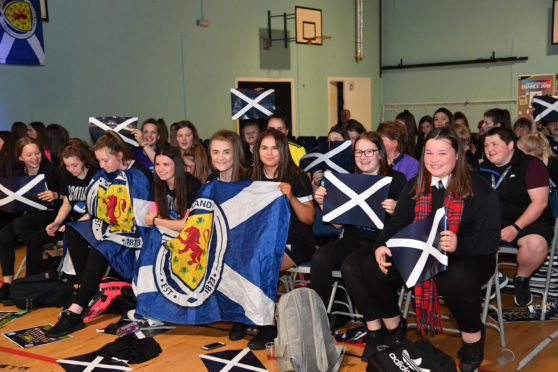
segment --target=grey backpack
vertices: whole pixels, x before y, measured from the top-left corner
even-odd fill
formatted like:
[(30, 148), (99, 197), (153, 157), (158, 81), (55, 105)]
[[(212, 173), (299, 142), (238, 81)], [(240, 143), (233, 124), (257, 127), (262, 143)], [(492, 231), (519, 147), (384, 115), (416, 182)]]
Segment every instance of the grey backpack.
[(342, 362), (346, 346), (336, 345), (330, 333), (326, 309), (318, 294), (310, 288), (297, 288), (281, 297), (278, 304), (277, 317), (278, 336), (275, 340), (275, 351), (278, 371), (333, 372), (338, 370)]

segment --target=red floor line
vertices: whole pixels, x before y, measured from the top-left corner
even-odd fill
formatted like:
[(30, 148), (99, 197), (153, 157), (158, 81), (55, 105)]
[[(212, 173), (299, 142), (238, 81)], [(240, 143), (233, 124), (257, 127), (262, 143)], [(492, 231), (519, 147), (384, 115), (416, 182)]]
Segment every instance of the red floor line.
[(24, 351), (0, 346), (0, 352), (4, 352), (22, 356), (47, 362), (55, 364), (57, 364), (56, 359)]

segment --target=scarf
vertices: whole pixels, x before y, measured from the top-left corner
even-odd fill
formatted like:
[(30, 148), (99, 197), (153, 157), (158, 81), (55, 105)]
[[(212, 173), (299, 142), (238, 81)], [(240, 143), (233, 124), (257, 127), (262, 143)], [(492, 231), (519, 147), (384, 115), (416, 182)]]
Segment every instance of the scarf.
[[(415, 308), (417, 323), (417, 331), (423, 335), (428, 331), (441, 332), (442, 326), (439, 297), (434, 277), (422, 283), (415, 285), (414, 289), (415, 299)], [(464, 204), (463, 200), (454, 198), (453, 196), (446, 192), (443, 204), (446, 214), (448, 222), (448, 229), (456, 234), (461, 220)], [(414, 221), (418, 221), (424, 219), (431, 213), (432, 197), (432, 192), (424, 193), (416, 200)]]

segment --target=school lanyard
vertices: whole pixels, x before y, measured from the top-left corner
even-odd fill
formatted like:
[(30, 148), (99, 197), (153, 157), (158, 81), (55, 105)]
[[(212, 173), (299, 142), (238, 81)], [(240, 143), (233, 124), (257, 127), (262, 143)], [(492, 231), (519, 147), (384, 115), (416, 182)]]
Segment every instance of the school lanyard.
[(496, 184), (495, 181), (495, 176), (493, 175), (491, 175), (491, 185), (494, 190), (496, 190), (500, 185), (505, 177), (509, 171), (511, 167), (511, 165), (507, 167), (499, 177), (499, 178)]

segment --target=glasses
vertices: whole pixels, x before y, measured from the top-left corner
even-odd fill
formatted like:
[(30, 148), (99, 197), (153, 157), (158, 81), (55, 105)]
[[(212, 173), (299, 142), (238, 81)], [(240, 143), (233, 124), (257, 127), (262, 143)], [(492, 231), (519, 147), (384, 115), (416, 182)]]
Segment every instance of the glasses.
[(357, 150), (355, 152), (355, 157), (359, 158), (360, 156), (361, 158), (363, 154), (366, 157), (372, 157), (375, 153), (381, 151), (378, 149), (368, 149), (363, 151)]

